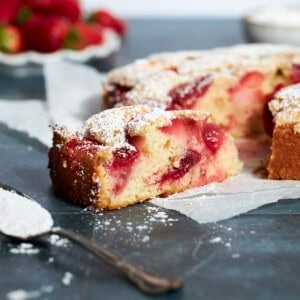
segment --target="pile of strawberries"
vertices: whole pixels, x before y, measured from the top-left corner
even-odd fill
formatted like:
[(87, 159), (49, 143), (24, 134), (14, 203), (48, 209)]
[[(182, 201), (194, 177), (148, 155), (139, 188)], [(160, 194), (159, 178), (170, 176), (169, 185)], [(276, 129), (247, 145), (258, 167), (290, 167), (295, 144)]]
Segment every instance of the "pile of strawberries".
[(46, 53), (50, 53), (60, 49), (67, 49), (80, 50), (92, 45), (101, 45), (104, 41), (103, 29), (108, 28), (114, 31), (121, 36), (125, 34), (127, 27), (125, 21), (115, 16), (110, 12), (106, 10), (98, 10), (93, 12), (84, 19), (79, 0), (0, 0), (0, 51), (12, 54), (30, 50)]

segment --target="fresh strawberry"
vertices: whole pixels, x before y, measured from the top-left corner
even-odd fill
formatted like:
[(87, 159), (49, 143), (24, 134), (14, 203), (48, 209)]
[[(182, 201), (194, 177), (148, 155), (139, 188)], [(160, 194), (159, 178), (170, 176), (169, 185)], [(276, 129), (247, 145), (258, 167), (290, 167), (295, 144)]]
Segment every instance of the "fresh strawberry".
[(14, 19), (22, 3), (21, 2), (23, 1), (19, 0), (0, 0), (0, 23), (11, 23)]
[(26, 4), (33, 10), (36, 12), (46, 16), (52, 16), (63, 17), (71, 21), (72, 22), (78, 21), (80, 19), (81, 13), (81, 9), (80, 4), (78, 0), (25, 0)]
[(55, 51), (61, 48), (68, 32), (69, 24), (67, 21), (61, 18), (53, 17), (37, 17), (32, 21), (25, 25), (24, 34), (29, 48), (37, 51), (47, 53)]
[(30, 50), (31, 46), (35, 44), (36, 40), (35, 35), (34, 37), (33, 32), (37, 30), (37, 25), (38, 27), (43, 17), (35, 13), (31, 13), (29, 17), (24, 18), (20, 17), (17, 17), (16, 22), (19, 26), (21, 32), (24, 38), (27, 48)]
[(109, 28), (113, 30), (119, 34), (120, 35), (124, 35), (127, 29), (127, 23), (123, 20), (122, 19), (115, 16), (110, 12), (106, 10), (102, 9), (103, 10), (98, 10), (92, 13), (89, 18), (89, 21), (94, 22), (105, 28)]
[(72, 22), (75, 22), (79, 20), (81, 16), (81, 9), (80, 4), (78, 0), (57, 0), (57, 2), (54, 11), (53, 10), (54, 15), (56, 15), (64, 17), (68, 19)]
[(86, 47), (90, 45), (95, 45), (103, 43), (104, 39), (103, 32), (101, 28), (98, 25), (94, 24), (90, 24), (82, 22), (78, 22), (71, 25), (71, 26), (64, 42), (64, 48), (78, 50), (84, 49)]
[(57, 0), (23, 0), (25, 6), (29, 7), (32, 10), (37, 13), (45, 15), (51, 14), (56, 4)]
[(29, 7), (24, 5), (20, 7), (15, 17), (14, 22), (17, 26), (21, 26), (29, 22), (32, 17), (33, 17), (34, 13), (32, 9)]
[(0, 28), (0, 51), (2, 51), (8, 53), (16, 53), (21, 52), (24, 48), (24, 42), (21, 33), (18, 28), (12, 25), (1, 25)]

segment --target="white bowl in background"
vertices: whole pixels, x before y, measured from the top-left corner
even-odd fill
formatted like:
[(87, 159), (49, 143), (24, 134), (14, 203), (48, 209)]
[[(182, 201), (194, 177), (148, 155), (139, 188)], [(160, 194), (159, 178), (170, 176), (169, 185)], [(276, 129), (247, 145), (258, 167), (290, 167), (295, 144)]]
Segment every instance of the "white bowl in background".
[(271, 7), (266, 7), (260, 8), (248, 14), (244, 17), (244, 27), (247, 38), (251, 42), (285, 44), (300, 46), (300, 6), (287, 6), (275, 7), (269, 6)]

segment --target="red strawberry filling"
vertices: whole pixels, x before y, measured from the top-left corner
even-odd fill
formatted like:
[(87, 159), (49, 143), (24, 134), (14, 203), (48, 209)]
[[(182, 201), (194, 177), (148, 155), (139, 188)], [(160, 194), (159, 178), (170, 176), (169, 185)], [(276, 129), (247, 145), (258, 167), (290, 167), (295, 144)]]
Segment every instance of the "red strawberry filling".
[(176, 136), (181, 142), (187, 145), (191, 142), (191, 137), (196, 137), (197, 141), (200, 143), (204, 142), (209, 151), (214, 154), (218, 151), (222, 144), (225, 138), (225, 134), (224, 130), (217, 125), (213, 123), (202, 122), (200, 123), (192, 119), (173, 119), (171, 125), (160, 128), (163, 133)]
[(173, 180), (177, 180), (181, 178), (187, 173), (189, 172), (189, 170), (201, 160), (201, 154), (194, 150), (189, 149), (185, 154), (180, 160), (179, 163), (179, 167), (174, 167), (170, 170), (163, 174), (161, 178), (158, 182), (158, 183), (162, 184), (166, 182), (167, 181)]
[(215, 124), (213, 123), (206, 123), (203, 125), (202, 134), (202, 138), (206, 146), (210, 151), (210, 152), (214, 154), (217, 153), (221, 146), (225, 138), (224, 130), (223, 130)]
[(230, 130), (236, 128), (240, 128), (247, 124), (247, 128), (255, 130), (261, 123), (262, 107), (265, 100), (265, 96), (263, 92), (261, 87), (264, 80), (264, 75), (257, 71), (253, 71), (245, 74), (239, 81), (235, 86), (229, 88), (228, 92), (230, 96), (230, 99), (233, 103), (233, 109), (227, 116), (229, 123), (226, 129)]
[(252, 104), (251, 103), (264, 99), (263, 94), (263, 93), (260, 88), (262, 83), (263, 83), (264, 77), (260, 72), (254, 71), (246, 74), (242, 77), (237, 85), (229, 89), (229, 93), (231, 94), (231, 99), (235, 102), (239, 103), (239, 102)]
[(188, 109), (193, 109), (195, 105), (199, 100), (199, 98), (203, 97), (207, 92), (212, 83), (212, 79), (210, 75), (206, 75), (190, 83), (186, 84), (182, 84), (174, 88), (169, 92), (169, 96), (171, 97), (172, 101), (167, 110)]
[(290, 78), (292, 83), (299, 83), (300, 81), (300, 64), (293, 64), (292, 67), (292, 72)]
[(178, 139), (182, 140), (183, 143), (187, 143), (187, 141), (191, 139), (192, 136), (196, 136), (199, 141), (199, 136), (201, 132), (201, 126), (195, 120), (191, 119), (177, 119), (177, 118), (172, 120), (172, 124), (168, 126), (165, 126), (159, 129), (163, 132), (163, 133), (176, 136)]
[[(174, 167), (163, 174), (157, 182), (161, 184), (171, 180), (176, 180), (182, 177), (195, 165), (203, 158), (216, 154), (220, 148), (225, 138), (225, 131), (215, 124), (214, 123), (198, 122), (192, 119), (174, 119), (171, 125), (163, 127), (160, 130), (164, 133), (170, 135), (175, 135), (182, 145), (186, 145), (187, 149), (188, 149), (184, 156), (180, 159), (178, 167)], [(200, 146), (203, 142), (205, 144), (205, 148), (199, 152), (194, 149), (197, 149), (197, 143), (200, 150), (204, 148)], [(196, 137), (197, 142), (195, 145), (195, 140), (191, 137)]]
[(272, 100), (277, 92), (284, 87), (285, 87), (285, 84), (281, 83), (280, 83), (276, 85), (273, 91), (265, 96), (266, 101), (267, 101), (264, 107), (263, 112), (263, 123), (265, 132), (271, 137), (272, 137), (274, 128), (274, 124), (272, 115), (268, 107), (268, 102)]
[(112, 164), (108, 168), (109, 174), (113, 177), (115, 181), (113, 189), (114, 194), (117, 195), (123, 191), (130, 177), (130, 175), (136, 162), (140, 155), (140, 146), (142, 142), (140, 137), (127, 138), (132, 146), (133, 144), (135, 149), (125, 147), (119, 148), (113, 152), (113, 160)]
[(107, 101), (111, 107), (117, 104), (118, 103), (122, 102), (123, 99), (125, 94), (133, 88), (131, 87), (118, 84), (111, 84), (107, 94)]
[[(72, 170), (76, 172), (76, 171), (80, 170), (81, 164), (81, 159), (83, 156), (90, 155), (88, 154), (93, 155), (97, 152), (99, 144), (97, 141), (88, 139), (86, 138), (80, 139), (74, 138), (64, 145), (64, 146), (61, 151), (61, 155), (64, 160), (65, 160)], [(49, 155), (51, 155), (51, 151), (50, 150)]]

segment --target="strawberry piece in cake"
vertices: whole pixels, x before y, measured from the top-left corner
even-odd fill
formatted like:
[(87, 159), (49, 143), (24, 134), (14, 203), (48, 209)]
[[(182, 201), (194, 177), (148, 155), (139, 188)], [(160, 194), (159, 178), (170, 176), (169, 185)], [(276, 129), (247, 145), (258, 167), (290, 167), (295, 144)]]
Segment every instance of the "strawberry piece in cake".
[(53, 146), (49, 153), (49, 166), (54, 190), (70, 201), (103, 209), (116, 209), (161, 195), (167, 195), (187, 189), (222, 180), (239, 172), (241, 167), (236, 148), (230, 136), (222, 129), (211, 121), (210, 114), (188, 110), (165, 111), (160, 109), (153, 109), (144, 105), (137, 105), (107, 110), (91, 117), (79, 131), (74, 131), (65, 127), (55, 127), (54, 132)]
[(293, 179), (300, 180), (300, 83), (283, 89), (276, 94), (274, 99), (269, 103), (269, 107), (272, 113), (275, 125), (273, 133), (271, 153), (268, 165), (269, 178), (274, 179)]

